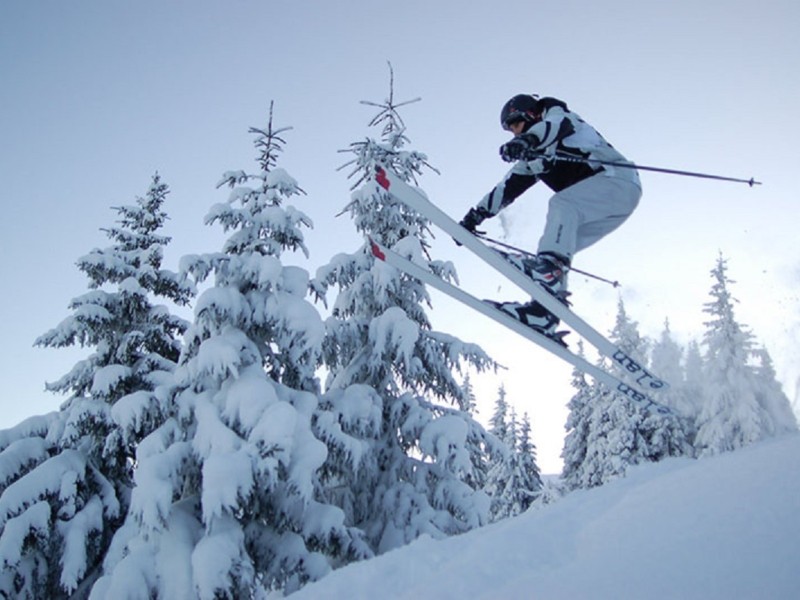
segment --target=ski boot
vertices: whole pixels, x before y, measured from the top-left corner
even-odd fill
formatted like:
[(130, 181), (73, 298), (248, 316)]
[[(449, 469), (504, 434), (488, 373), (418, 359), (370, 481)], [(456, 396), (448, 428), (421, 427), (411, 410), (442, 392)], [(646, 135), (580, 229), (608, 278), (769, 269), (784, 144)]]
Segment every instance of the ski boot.
[[(569, 293), (566, 289), (566, 271), (570, 262), (553, 254), (543, 253), (536, 256), (524, 256), (501, 252), (505, 259), (522, 271), (565, 305), (569, 304), (567, 300)], [(560, 320), (535, 300), (527, 303), (511, 302), (499, 302), (487, 300), (489, 304), (512, 315), (520, 321), (546, 336), (565, 346), (563, 339), (567, 332), (555, 332)]]
[(545, 309), (542, 305), (535, 301), (526, 303), (512, 302), (501, 302), (490, 300), (483, 300), (488, 304), (499, 310), (507, 313), (522, 323), (530, 327), (544, 336), (549, 338), (565, 347), (567, 346), (563, 339), (568, 332), (566, 331), (555, 331), (560, 321), (557, 317)]
[(547, 291), (556, 297), (564, 304), (568, 304), (566, 299), (569, 294), (566, 289), (566, 273), (569, 267), (569, 260), (551, 253), (541, 253), (537, 255), (530, 255), (526, 256), (501, 252), (504, 258), (539, 284)]

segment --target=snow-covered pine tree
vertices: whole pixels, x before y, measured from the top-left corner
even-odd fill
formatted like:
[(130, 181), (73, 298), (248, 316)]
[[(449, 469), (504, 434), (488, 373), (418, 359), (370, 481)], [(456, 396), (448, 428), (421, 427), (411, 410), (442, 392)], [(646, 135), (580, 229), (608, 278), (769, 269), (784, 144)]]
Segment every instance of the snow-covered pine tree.
[[(642, 426), (644, 416), (639, 406), (620, 394), (615, 393), (594, 382), (587, 399), (588, 411), (584, 418), (588, 418), (585, 434), (585, 455), (578, 465), (570, 464), (570, 479), (572, 488), (588, 488), (598, 486), (624, 474), (629, 465), (640, 463), (646, 452), (646, 443)], [(629, 319), (625, 311), (623, 302), (620, 297), (615, 325), (609, 338), (632, 356), (642, 361), (646, 351), (646, 341), (639, 334), (637, 324)], [(580, 431), (580, 426), (576, 423), (573, 427)], [(570, 460), (577, 458), (577, 452)]]
[[(641, 420), (641, 430), (645, 444), (642, 450), (641, 459), (632, 464), (640, 462), (656, 462), (664, 458), (672, 456), (684, 456), (691, 453), (691, 447), (687, 439), (685, 419), (677, 412), (669, 414), (661, 414), (654, 411), (640, 410)], [(627, 316), (622, 299), (620, 301), (617, 324), (611, 335), (619, 345), (630, 348), (634, 355), (642, 357), (646, 356), (650, 343), (642, 338), (638, 331), (638, 325)]]
[(701, 408), (704, 403), (704, 361), (700, 345), (697, 340), (693, 339), (689, 343), (686, 350), (685, 361), (685, 376), (684, 381), (686, 398), (690, 405), (687, 415), (689, 415), (692, 421), (689, 427), (691, 434), (690, 441), (693, 447), (697, 428), (697, 422)]
[(536, 498), (531, 506), (532, 510), (546, 506), (554, 503), (561, 499), (568, 491), (565, 489), (564, 482), (557, 478), (553, 477), (547, 477), (542, 479), (542, 487)]
[[(455, 375), (467, 363), (481, 370), (493, 364), (480, 348), (433, 330), (423, 306), (431, 301), (423, 284), (374, 259), (366, 242), (352, 254), (339, 254), (319, 270), (312, 286), (323, 300), (331, 287), (339, 290), (326, 324), (325, 365), (329, 371), (326, 396), (334, 398), (361, 390), (363, 427), (349, 418), (347, 438), (335, 430), (328, 435), (339, 437), (343, 457), (347, 457), (346, 446), (359, 447), (358, 461), (325, 464), (329, 488), (347, 514), (347, 522), (364, 530), (374, 551), (382, 552), (404, 544), (425, 533), (437, 537), (463, 532), (486, 522), (489, 501), (479, 487), (489, 436), (468, 412), (470, 400)], [(389, 96), (383, 103), (366, 103), (379, 109), (369, 126), (382, 128), (380, 140), (370, 138), (350, 145), (354, 158), (343, 167), (352, 167), (353, 193), (343, 212), (350, 213), (357, 230), (447, 279), (456, 277), (452, 264), (426, 258), (429, 222), (392, 198), (372, 179), (376, 164), (390, 170), (406, 181), (413, 181), (427, 165), (425, 154), (404, 149), (409, 141), (398, 109), (406, 103), (395, 103), (392, 81)]]
[(495, 405), (493, 413), (489, 421), (489, 432), (496, 437), (504, 442), (508, 442), (510, 438), (509, 424), (510, 422), (510, 408), (506, 399), (506, 393), (505, 386), (501, 385), (498, 391), (498, 396)]
[[(467, 436), (466, 445), (466, 450), (469, 454), (472, 465), (471, 473), (468, 477), (470, 486), (475, 489), (484, 489), (490, 467), (491, 454), (496, 453), (496, 446), (502, 443), (482, 429), (474, 429), (471, 434)], [(470, 416), (470, 422), (477, 415), (478, 411), (477, 403), (469, 372), (466, 372), (462, 386), (463, 396), (463, 409), (459, 409)]]
[(284, 144), (283, 130), (273, 126), (272, 107), (266, 128), (253, 128), (260, 169), (254, 174), (236, 170), (225, 173), (219, 185), (232, 188), (227, 202), (213, 206), (206, 218), (208, 224), (220, 223), (229, 235), (221, 252), (183, 258), (183, 271), (198, 284), (213, 275), (213, 284), (200, 295), (172, 387), (175, 415), (140, 443), (130, 514), (105, 561), (106, 575), (94, 586), (92, 598), (150, 597), (215, 599), (263, 597), (269, 589), (288, 592), (327, 573), (332, 566), (371, 555), (359, 532), (345, 526), (343, 511), (321, 501), (318, 471), (327, 458), (327, 446), (313, 435), (312, 418), (319, 409), (314, 372), (319, 363), (324, 327), (318, 312), (306, 299), (309, 277), (305, 269), (281, 264), (284, 251), (305, 250), (302, 227), (311, 225), (308, 216), (284, 202), (302, 192), (294, 178), (275, 164)]
[[(586, 379), (586, 375), (578, 369), (573, 369), (571, 385), (576, 391), (567, 404), (569, 412), (565, 426), (566, 432), (561, 456), (563, 460), (563, 468), (560, 476), (564, 484), (564, 490), (568, 492), (582, 487), (582, 474), (586, 458), (593, 399), (597, 392), (597, 388), (593, 387)], [(585, 351), (583, 341), (578, 342), (578, 355), (585, 359)]]
[(522, 511), (526, 510), (536, 498), (543, 486), (541, 473), (537, 460), (537, 451), (532, 436), (532, 429), (529, 414), (525, 412), (518, 432), (517, 451), (520, 464), (520, 499), (519, 503)]
[(489, 431), (499, 442), (490, 458), (487, 476), (483, 489), (491, 499), (489, 519), (494, 522), (512, 515), (512, 507), (514, 503), (513, 484), (514, 469), (517, 462), (515, 442), (510, 423), (510, 408), (506, 399), (506, 390), (502, 384), (498, 391), (498, 396), (495, 402), (494, 410), (489, 422)]
[[(704, 401), (698, 420), (698, 428), (695, 445), (700, 456), (711, 455), (736, 449), (770, 436), (774, 431), (774, 418), (765, 402), (772, 403), (775, 390), (771, 383), (764, 387), (770, 377), (759, 378), (749, 362), (755, 350), (753, 335), (736, 320), (733, 308), (737, 300), (733, 297), (729, 288), (735, 282), (727, 276), (727, 261), (721, 254), (711, 272), (713, 283), (710, 291), (711, 301), (705, 304), (704, 311), (710, 315), (703, 340), (706, 350), (704, 365)], [(775, 415), (781, 422), (785, 418)]]
[(590, 400), (592, 405), (586, 441), (586, 453), (582, 462), (572, 478), (575, 488), (589, 488), (599, 486), (624, 474), (629, 464), (637, 464), (640, 455), (633, 453), (643, 445), (641, 432), (637, 426), (641, 423), (641, 414), (633, 403), (625, 402), (621, 396), (596, 383), (592, 387), (593, 393)]
[(157, 297), (182, 306), (191, 299), (191, 289), (180, 282), (178, 275), (161, 268), (163, 250), (170, 238), (159, 234), (167, 215), (161, 208), (169, 190), (156, 173), (145, 196), (136, 199), (136, 204), (115, 208), (120, 218), (118, 225), (105, 231), (114, 244), (106, 249), (96, 249), (78, 260), (78, 268), (89, 277), (91, 291), (71, 301), (72, 315), (37, 340), (36, 345), (55, 348), (77, 345), (93, 348), (93, 354), (77, 363), (63, 378), (46, 386), (51, 391), (71, 394), (59, 412), (27, 420), (0, 437), (0, 596), (19, 598), (83, 597), (98, 574), (102, 558), (128, 507), (135, 449), (139, 442), (165, 419), (161, 399), (153, 390), (169, 376), (179, 356), (179, 337), (188, 325), (162, 305), (152, 304)]
[(478, 412), (477, 407), (477, 402), (471, 380), (470, 374), (466, 372), (462, 386), (462, 387), (466, 410), (471, 414), (475, 414)]
[(543, 487), (539, 468), (536, 459), (536, 450), (531, 437), (531, 428), (529, 416), (525, 412), (521, 425), (517, 420), (515, 410), (507, 404), (505, 388), (501, 386), (490, 423), (490, 432), (504, 444), (492, 455), (487, 480), (484, 488), (491, 499), (490, 518), (493, 522), (522, 513), (527, 510), (536, 499)]
[(793, 411), (789, 400), (778, 381), (773, 362), (766, 348), (760, 348), (753, 351), (758, 363), (755, 367), (755, 374), (758, 385), (757, 392), (759, 402), (769, 417), (768, 435), (777, 436), (797, 431), (798, 427), (797, 419)]
[[(685, 379), (685, 373), (682, 365), (683, 351), (680, 345), (673, 339), (669, 321), (665, 318), (664, 328), (659, 339), (653, 345), (651, 353), (651, 369), (669, 383), (670, 387), (668, 391), (682, 387)], [(668, 403), (671, 399), (660, 394), (659, 398), (662, 403)]]
[(694, 427), (699, 405), (693, 396), (687, 383), (684, 365), (684, 352), (680, 345), (673, 339), (669, 321), (666, 318), (660, 338), (654, 343), (651, 353), (651, 369), (670, 384), (670, 388), (659, 392), (658, 397), (659, 402), (672, 409), (676, 417), (682, 422), (687, 440), (690, 446), (695, 434)]
[[(654, 462), (668, 456), (684, 455), (689, 449), (681, 421), (673, 414), (664, 415), (645, 410), (626, 397), (595, 384), (595, 394), (589, 401), (591, 408), (586, 444), (586, 456), (572, 478), (576, 486), (584, 488), (598, 486), (624, 474), (629, 466), (645, 462)], [(628, 317), (622, 300), (620, 298), (615, 326), (609, 338), (632, 356), (643, 361), (647, 351), (648, 343), (639, 333), (637, 324)]]

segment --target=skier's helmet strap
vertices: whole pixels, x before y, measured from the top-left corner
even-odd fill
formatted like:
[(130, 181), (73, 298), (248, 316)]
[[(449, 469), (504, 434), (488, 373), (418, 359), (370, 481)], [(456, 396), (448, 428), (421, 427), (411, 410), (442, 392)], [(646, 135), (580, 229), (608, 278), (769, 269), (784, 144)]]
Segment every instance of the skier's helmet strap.
[(534, 123), (536, 119), (536, 110), (538, 103), (538, 96), (531, 94), (520, 94), (513, 97), (505, 103), (501, 111), (500, 119), (502, 128), (510, 131), (510, 126), (514, 123), (522, 121), (530, 125)]

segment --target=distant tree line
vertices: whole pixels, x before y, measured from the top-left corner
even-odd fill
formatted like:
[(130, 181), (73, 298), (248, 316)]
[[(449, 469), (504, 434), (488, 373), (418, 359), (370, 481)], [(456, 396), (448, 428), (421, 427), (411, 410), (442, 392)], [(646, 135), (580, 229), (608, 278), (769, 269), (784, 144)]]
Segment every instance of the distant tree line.
[(797, 422), (790, 403), (777, 380), (771, 359), (766, 349), (757, 345), (754, 335), (734, 317), (735, 299), (732, 294), (726, 259), (721, 254), (711, 272), (710, 300), (703, 308), (708, 317), (701, 342), (693, 341), (684, 349), (673, 338), (668, 320), (660, 338), (653, 343), (640, 336), (636, 323), (629, 318), (620, 299), (612, 340), (642, 360), (648, 359), (652, 369), (671, 384), (669, 389), (658, 393), (657, 399), (673, 411), (673, 415), (653, 415), (601, 386), (587, 382), (582, 373), (573, 372), (573, 386), (576, 392), (570, 401), (566, 436), (562, 457), (564, 461), (562, 480), (566, 490), (598, 486), (623, 474), (629, 466), (672, 456), (703, 457), (733, 450), (758, 441), (797, 430)]

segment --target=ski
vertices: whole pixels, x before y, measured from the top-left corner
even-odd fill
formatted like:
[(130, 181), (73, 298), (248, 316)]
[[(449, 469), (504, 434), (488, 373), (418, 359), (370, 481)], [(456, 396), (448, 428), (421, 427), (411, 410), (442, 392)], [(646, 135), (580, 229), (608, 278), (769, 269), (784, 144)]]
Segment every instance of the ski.
[(523, 290), (566, 325), (591, 344), (603, 355), (622, 368), (626, 375), (644, 389), (657, 390), (669, 388), (666, 382), (652, 373), (624, 350), (613, 343), (503, 257), (496, 251), (482, 243), (478, 238), (464, 228), (430, 201), (420, 190), (411, 186), (392, 173), (381, 167), (376, 167), (375, 181), (396, 199), (423, 215), (455, 240), (464, 246)]
[(458, 287), (440, 278), (430, 271), (395, 252), (370, 239), (371, 250), (375, 257), (389, 265), (440, 291), (466, 306), (479, 312), (536, 344), (607, 386), (611, 389), (638, 403), (648, 410), (664, 414), (671, 414), (670, 409), (654, 401), (645, 393), (571, 351), (557, 338), (547, 336), (523, 323), (509, 314), (481, 300)]

